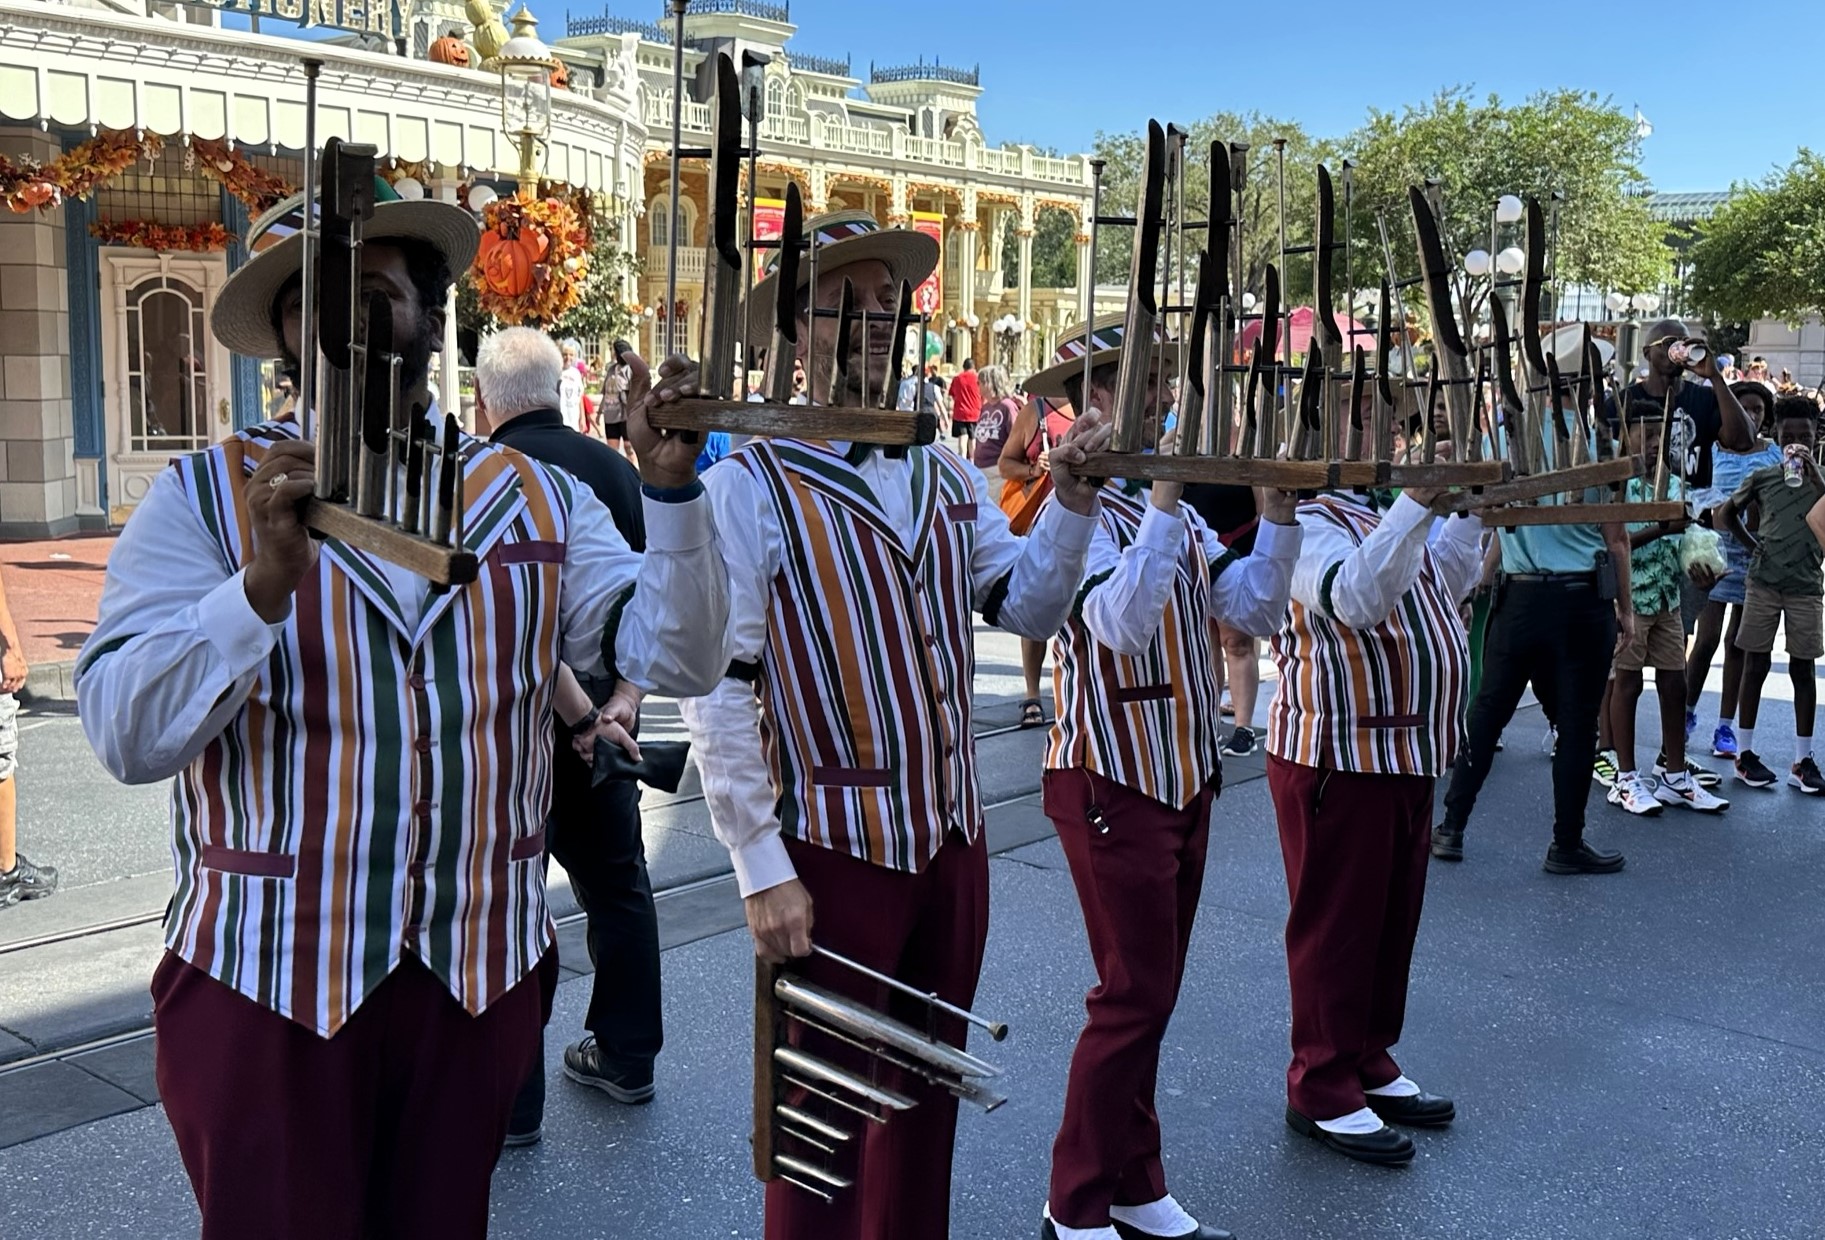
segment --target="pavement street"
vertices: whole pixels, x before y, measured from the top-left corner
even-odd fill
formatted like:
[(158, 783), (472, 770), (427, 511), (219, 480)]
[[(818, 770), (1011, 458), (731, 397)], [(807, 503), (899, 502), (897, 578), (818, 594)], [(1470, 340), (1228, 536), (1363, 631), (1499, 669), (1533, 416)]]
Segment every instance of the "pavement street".
[[(1537, 709), (1518, 715), (1470, 830), (1466, 863), (1433, 867), (1401, 1064), (1426, 1087), (1456, 1096), (1463, 1119), (1451, 1132), (1419, 1134), (1416, 1165), (1396, 1173), (1349, 1164), (1285, 1130), (1284, 881), (1260, 757), (1233, 763), (1216, 813), (1211, 858), (1183, 999), (1162, 1061), (1160, 1101), (1170, 1186), (1188, 1207), (1250, 1240), (1347, 1237), (1794, 1238), (1825, 1236), (1825, 1135), (1825, 913), (1817, 894), (1825, 862), (1825, 799), (1725, 785), (1734, 806), (1719, 819), (1669, 809), (1658, 819), (1633, 819), (1591, 797), (1592, 838), (1628, 852), (1629, 869), (1615, 877), (1553, 879), (1538, 868), (1549, 836), (1550, 783)], [(8, 952), (7, 944), (112, 918), (158, 913), (166, 893), (163, 790), (117, 788), (98, 770), (68, 714), (34, 713), (22, 742), (21, 819), (24, 846), (68, 867), (71, 891), (0, 915), (0, 1057), (16, 1063), (0, 1069), (0, 1186), (10, 1233), (37, 1239), (194, 1236), (197, 1216), (150, 1078), (149, 1040), (141, 1037), (61, 1058), (44, 1050), (91, 1039), (122, 994), (143, 1003), (157, 927), (146, 925)], [(653, 1106), (628, 1110), (554, 1076), (542, 1145), (506, 1154), (494, 1181), (494, 1235), (505, 1237), (759, 1236), (759, 1192), (748, 1171), (751, 968), (738, 906), (697, 803), (682, 795), (648, 813), (664, 940), (668, 1039)], [(1069, 876), (1035, 799), (1040, 736), (1008, 732), (983, 739), (995, 913), (979, 1010), (1014, 1026), (1009, 1042), (973, 1048), (1005, 1068), (1009, 1104), (992, 1115), (965, 1114), (957, 1157), (952, 1233), (961, 1238), (1034, 1235), (1068, 1059), (1091, 974)], [(1018, 685), (1012, 642), (995, 635), (984, 640), (983, 727), (1010, 721)], [(579, 1031), (588, 982), (568, 969), (547, 1038), (549, 1063)], [(1776, 666), (1758, 738), (1771, 763), (1792, 745), (1784, 668)], [(570, 963), (585, 962), (570, 925), (559, 940)]]

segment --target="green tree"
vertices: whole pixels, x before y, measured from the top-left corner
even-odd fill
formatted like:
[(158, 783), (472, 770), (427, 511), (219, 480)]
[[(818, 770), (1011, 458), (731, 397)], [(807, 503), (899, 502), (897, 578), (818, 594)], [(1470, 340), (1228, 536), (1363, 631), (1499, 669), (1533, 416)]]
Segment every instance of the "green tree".
[[(1385, 219), (1397, 274), (1417, 274), (1418, 262), (1408, 188), (1436, 178), (1444, 196), (1443, 236), (1453, 267), (1465, 251), (1489, 246), (1492, 203), (1504, 193), (1538, 200), (1545, 209), (1559, 193), (1557, 279), (1614, 288), (1653, 288), (1664, 280), (1670, 259), (1663, 226), (1651, 218), (1641, 195), (1647, 186), (1639, 167), (1639, 139), (1632, 116), (1593, 94), (1572, 90), (1541, 91), (1519, 105), (1506, 105), (1494, 94), (1478, 102), (1462, 87), (1443, 91), (1426, 104), (1396, 112), (1372, 110), (1366, 122), (1341, 144), (1358, 164), (1353, 172), (1357, 253), (1370, 259), (1357, 265), (1356, 285), (1368, 288), (1383, 268), (1377, 222)], [(1472, 298), (1467, 282), (1459, 277), (1460, 306)], [(1502, 246), (1523, 243), (1517, 232), (1503, 237)]]
[[(1274, 140), (1284, 139), (1288, 245), (1293, 246), (1310, 243), (1316, 191), (1315, 166), (1328, 152), (1328, 146), (1310, 136), (1298, 123), (1257, 113), (1220, 112), (1190, 125), (1185, 180), (1186, 218), (1205, 219), (1209, 200), (1211, 142), (1249, 143), (1240, 212), (1246, 222), (1243, 237), (1246, 288), (1260, 294), (1266, 264), (1279, 262), (1280, 182)], [(1096, 155), (1106, 161), (1101, 207), (1104, 215), (1133, 215), (1138, 207), (1145, 142), (1144, 133), (1114, 134), (1099, 131), (1095, 144)], [(1099, 230), (1097, 265), (1098, 281), (1127, 283), (1132, 265), (1133, 229), (1110, 227)], [(1309, 260), (1293, 257), (1281, 273), (1283, 293), (1294, 304), (1309, 299), (1311, 280)], [(1203, 245), (1201, 233), (1187, 233), (1193, 254)]]
[(1795, 321), (1825, 310), (1825, 157), (1803, 148), (1794, 163), (1756, 185), (1739, 187), (1731, 199), (1701, 226), (1701, 237), (1691, 251), (1693, 300), (1707, 313), (1730, 321), (1772, 317)]
[[(1077, 282), (1076, 226), (1074, 217), (1066, 210), (1047, 206), (1036, 213), (1031, 274), (1035, 288), (1073, 288)], [(1015, 219), (1011, 218), (1004, 223), (1003, 246), (1003, 274), (1006, 287), (1017, 287), (1019, 250)]]

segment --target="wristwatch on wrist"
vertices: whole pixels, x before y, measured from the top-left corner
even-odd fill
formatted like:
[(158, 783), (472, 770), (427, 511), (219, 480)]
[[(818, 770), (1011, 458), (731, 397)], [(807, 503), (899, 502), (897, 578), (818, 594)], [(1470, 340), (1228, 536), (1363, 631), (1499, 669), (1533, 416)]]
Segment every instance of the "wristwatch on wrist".
[(591, 730), (597, 722), (602, 708), (593, 706), (588, 713), (573, 724), (566, 725), (569, 735), (574, 738)]

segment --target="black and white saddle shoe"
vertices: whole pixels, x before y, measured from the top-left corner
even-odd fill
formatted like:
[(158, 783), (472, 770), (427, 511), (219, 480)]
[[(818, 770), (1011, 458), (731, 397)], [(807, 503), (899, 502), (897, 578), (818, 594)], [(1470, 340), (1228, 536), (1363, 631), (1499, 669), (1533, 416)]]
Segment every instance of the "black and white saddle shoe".
[(1385, 1123), (1413, 1127), (1440, 1128), (1448, 1126), (1456, 1119), (1455, 1106), (1451, 1099), (1423, 1092), (1415, 1095), (1401, 1097), (1366, 1094), (1366, 1103)]
[(1416, 1151), (1411, 1139), (1385, 1125), (1377, 1131), (1364, 1134), (1332, 1133), (1320, 1127), (1317, 1122), (1297, 1112), (1289, 1106), (1286, 1111), (1286, 1123), (1293, 1131), (1312, 1138), (1328, 1148), (1355, 1160), (1379, 1166), (1404, 1166), (1414, 1159)]

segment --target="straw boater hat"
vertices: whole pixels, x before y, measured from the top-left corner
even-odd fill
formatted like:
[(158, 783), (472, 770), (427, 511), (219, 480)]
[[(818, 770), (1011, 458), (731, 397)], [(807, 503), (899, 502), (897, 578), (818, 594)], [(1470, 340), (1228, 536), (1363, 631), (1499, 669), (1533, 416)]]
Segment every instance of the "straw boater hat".
[[(1049, 365), (1026, 380), (1024, 386), (1027, 393), (1053, 399), (1062, 399), (1066, 397), (1065, 384), (1070, 375), (1084, 373), (1086, 350), (1090, 355), (1089, 363), (1092, 368), (1120, 360), (1124, 344), (1125, 314), (1118, 312), (1092, 320), (1086, 341), (1086, 332), (1081, 324), (1069, 329), (1061, 339)], [(1167, 339), (1162, 328), (1156, 326), (1155, 344), (1165, 343)]]
[[(862, 210), (846, 210), (813, 217), (806, 224), (806, 235), (816, 238), (818, 275), (869, 259), (883, 261), (896, 285), (905, 280), (916, 289), (933, 272), (939, 259), (939, 243), (927, 234), (909, 229), (882, 229), (872, 215)], [(777, 302), (776, 286), (779, 250), (769, 250), (763, 276), (749, 295), (746, 313), (748, 343), (752, 345), (766, 344), (771, 338)], [(798, 267), (798, 287), (806, 287), (811, 276), (808, 255), (801, 255)]]
[[(272, 304), (285, 283), (301, 270), (303, 197), (300, 193), (280, 202), (256, 219), (248, 230), (246, 244), (251, 257), (225, 282), (211, 314), (211, 328), (218, 341), (236, 354), (257, 358), (280, 358), (285, 351), (273, 327)], [(376, 178), (376, 210), (362, 232), (367, 241), (407, 238), (428, 242), (443, 254), (453, 273), (460, 274), (471, 262), (479, 242), (479, 226), (471, 213), (455, 204), (432, 200), (404, 200), (382, 178)]]

